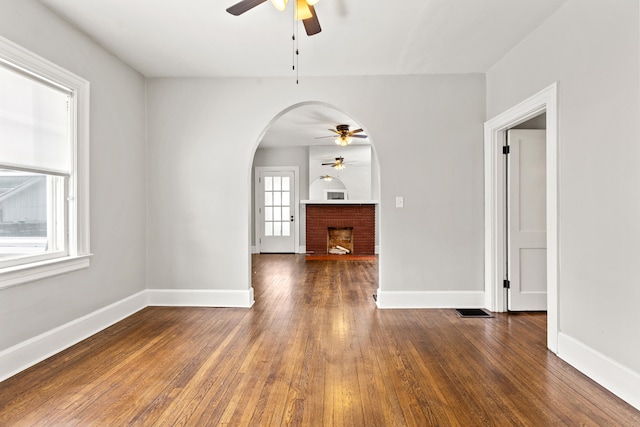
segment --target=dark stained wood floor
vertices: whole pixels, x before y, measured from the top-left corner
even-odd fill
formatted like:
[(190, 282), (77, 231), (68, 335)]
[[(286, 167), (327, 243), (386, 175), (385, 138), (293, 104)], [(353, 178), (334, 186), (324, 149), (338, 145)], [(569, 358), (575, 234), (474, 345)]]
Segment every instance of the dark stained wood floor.
[(297, 255), (255, 255), (253, 263), (256, 303), (252, 309), (149, 307), (85, 341), (0, 384), (0, 426), (178, 426), (274, 426), (289, 425), (312, 426), (552, 426), (560, 425), (625, 426), (640, 425), (640, 413), (554, 356), (545, 349), (545, 314), (498, 315), (493, 319), (458, 318), (452, 310), (377, 310), (372, 297), (377, 288), (377, 261), (308, 261)]

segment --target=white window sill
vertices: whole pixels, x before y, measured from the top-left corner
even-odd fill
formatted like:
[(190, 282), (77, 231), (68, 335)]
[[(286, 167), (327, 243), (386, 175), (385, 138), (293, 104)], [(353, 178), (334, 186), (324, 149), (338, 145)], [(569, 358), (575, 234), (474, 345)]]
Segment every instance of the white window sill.
[(0, 289), (8, 288), (29, 282), (55, 276), (89, 267), (91, 254), (86, 255), (60, 258), (44, 261), (0, 269)]

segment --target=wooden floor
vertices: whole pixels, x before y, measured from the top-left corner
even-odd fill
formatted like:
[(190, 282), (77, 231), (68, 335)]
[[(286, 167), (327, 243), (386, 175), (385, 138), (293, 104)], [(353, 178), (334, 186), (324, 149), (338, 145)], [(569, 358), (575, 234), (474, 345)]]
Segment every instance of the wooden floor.
[(0, 426), (157, 426), (272, 426), (291, 425), (314, 426), (516, 426), (584, 425), (603, 426), (640, 426), (640, 413), (558, 359), (545, 348), (545, 314), (498, 315), (492, 319), (458, 318), (453, 310), (377, 310), (372, 297), (377, 287), (377, 261), (306, 261), (303, 255), (255, 255), (253, 263), (256, 303), (252, 309), (181, 308), (149, 307), (85, 341), (0, 384)]

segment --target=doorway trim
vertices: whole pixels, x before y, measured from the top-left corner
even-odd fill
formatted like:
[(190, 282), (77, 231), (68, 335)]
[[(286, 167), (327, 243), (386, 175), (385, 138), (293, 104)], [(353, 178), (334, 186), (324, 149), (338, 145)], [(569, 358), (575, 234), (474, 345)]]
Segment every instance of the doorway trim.
[(553, 84), (513, 107), (486, 122), (484, 128), (485, 240), (485, 306), (490, 310), (496, 312), (507, 312), (506, 299), (506, 290), (502, 287), (505, 276), (505, 222), (506, 202), (504, 184), (506, 177), (502, 149), (505, 144), (507, 130), (546, 111), (546, 193), (547, 245), (547, 346), (554, 354), (558, 352), (559, 315), (558, 310), (558, 273), (559, 267), (558, 216), (558, 117), (557, 82)]

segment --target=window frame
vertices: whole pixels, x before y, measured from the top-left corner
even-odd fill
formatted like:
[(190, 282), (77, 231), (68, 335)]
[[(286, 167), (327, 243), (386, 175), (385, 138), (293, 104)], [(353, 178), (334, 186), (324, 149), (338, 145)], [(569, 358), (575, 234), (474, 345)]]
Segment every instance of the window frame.
[(91, 254), (90, 249), (89, 168), (89, 148), (90, 130), (89, 126), (90, 100), (90, 82), (0, 36), (0, 62), (25, 72), (69, 89), (71, 93), (69, 108), (71, 120), (70, 132), (71, 144), (71, 167), (70, 175), (67, 179), (66, 191), (67, 213), (66, 221), (67, 241), (67, 253), (59, 257), (40, 261), (34, 261), (26, 259), (24, 263), (0, 269), (0, 289), (9, 287), (89, 267)]

